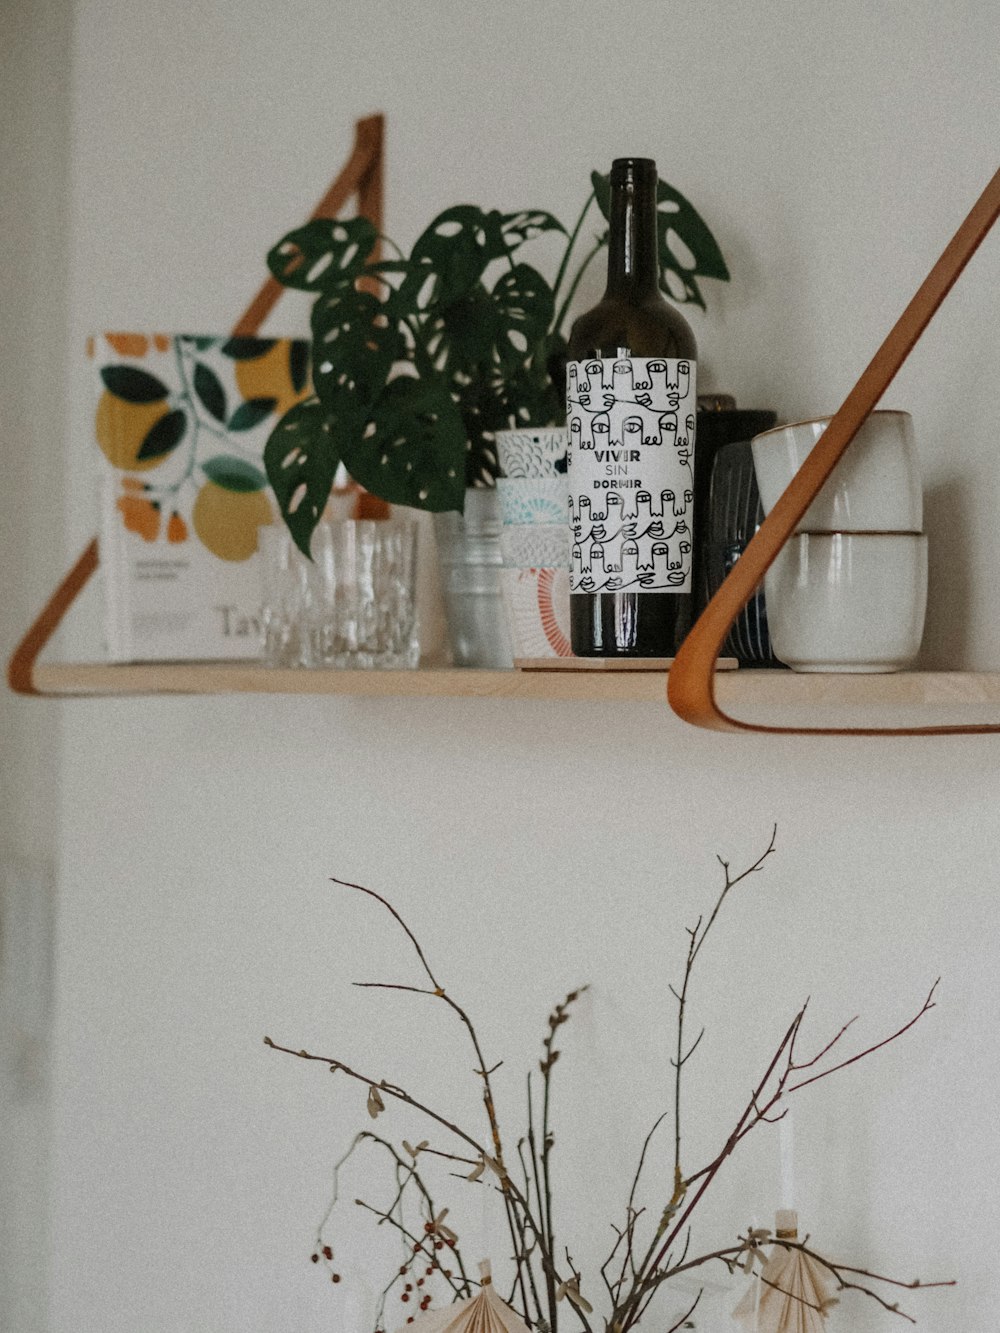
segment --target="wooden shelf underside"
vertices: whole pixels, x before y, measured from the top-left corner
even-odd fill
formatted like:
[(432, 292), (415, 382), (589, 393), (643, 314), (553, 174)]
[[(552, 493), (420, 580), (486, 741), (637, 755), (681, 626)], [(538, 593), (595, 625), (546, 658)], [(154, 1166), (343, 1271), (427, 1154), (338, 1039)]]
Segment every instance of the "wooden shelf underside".
[[(624, 671), (576, 672), (425, 668), (409, 671), (269, 669), (255, 663), (85, 664), (39, 664), (35, 668), (35, 681), (40, 691), (85, 696), (112, 696), (140, 694), (227, 694), (231, 693), (328, 694), (392, 697), (494, 697), (559, 701), (666, 702), (665, 673)], [(720, 706), (739, 712), (743, 707), (908, 708), (925, 706), (1000, 708), (1000, 673), (938, 672), (908, 672), (879, 675), (794, 673), (789, 671), (745, 670), (717, 673), (716, 692)]]

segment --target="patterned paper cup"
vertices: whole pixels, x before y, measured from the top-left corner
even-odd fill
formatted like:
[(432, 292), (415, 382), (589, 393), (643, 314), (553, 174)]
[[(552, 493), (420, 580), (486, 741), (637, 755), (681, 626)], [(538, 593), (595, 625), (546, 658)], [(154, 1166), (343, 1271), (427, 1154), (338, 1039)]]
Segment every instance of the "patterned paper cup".
[(567, 569), (501, 569), (501, 584), (515, 661), (530, 659), (572, 657), (569, 622), (569, 579)]
[(498, 478), (497, 485), (504, 525), (531, 524), (553, 524), (568, 523), (569, 519), (567, 480), (564, 476), (519, 478)]
[(545, 477), (565, 474), (569, 435), (568, 429), (551, 427), (537, 430), (505, 430), (496, 432), (497, 453), (502, 472), (506, 478), (522, 478)]

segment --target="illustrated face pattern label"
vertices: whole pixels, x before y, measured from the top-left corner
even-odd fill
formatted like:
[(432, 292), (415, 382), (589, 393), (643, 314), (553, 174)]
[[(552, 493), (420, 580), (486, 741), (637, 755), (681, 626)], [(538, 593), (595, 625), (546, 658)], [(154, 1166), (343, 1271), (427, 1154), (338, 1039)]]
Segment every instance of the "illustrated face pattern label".
[(622, 357), (572, 362), (567, 367), (567, 417), (570, 433), (568, 472), (572, 553), (570, 591), (588, 593), (620, 591), (687, 592), (691, 586), (693, 481), (696, 409), (695, 362), (690, 360)]

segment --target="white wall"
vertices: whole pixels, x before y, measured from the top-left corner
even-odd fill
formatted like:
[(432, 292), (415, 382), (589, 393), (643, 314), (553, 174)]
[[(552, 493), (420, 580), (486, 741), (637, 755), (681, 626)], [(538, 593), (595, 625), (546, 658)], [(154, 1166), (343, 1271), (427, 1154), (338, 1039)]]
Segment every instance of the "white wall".
[[(0, 400), (2, 404), (0, 530), (3, 583), (0, 595), (0, 652), (6, 657), (63, 570), (62, 510), (64, 502), (68, 269), (70, 10), (68, 0), (37, 0), (31, 5), (0, 5), (0, 313)], [(50, 1137), (48, 1084), (53, 898), (58, 822), (58, 704), (27, 708), (3, 690), (0, 699), (0, 1326), (22, 1333), (41, 1333), (47, 1325), (45, 1293), (48, 1241), (46, 1197)]]
[[(707, 955), (695, 1002), (709, 1033), (691, 1068), (690, 1163), (720, 1139), (786, 1020), (808, 993), (813, 1041), (857, 1011), (860, 1042), (905, 1021), (940, 972), (940, 1005), (904, 1043), (805, 1097), (796, 1124), (800, 1205), (807, 1228), (835, 1254), (903, 1276), (956, 1276), (958, 1288), (906, 1300), (932, 1331), (995, 1327), (997, 1027), (993, 837), (999, 796), (994, 741), (766, 741), (714, 737), (684, 729), (663, 707), (253, 698), (83, 702), (64, 709), (54, 1088), (52, 1333), (347, 1329), (335, 1294), (307, 1261), (333, 1158), (365, 1117), (359, 1096), (321, 1070), (265, 1051), (262, 1035), (353, 1060), (475, 1114), (469, 1060), (440, 1016), (398, 997), (350, 990), (351, 979), (415, 979), (405, 942), (374, 910), (327, 885), (333, 873), (384, 890), (416, 926), (452, 989), (477, 1014), (513, 1116), (552, 1001), (583, 979), (594, 986), (566, 1040), (559, 1107), (565, 1219), (576, 1259), (591, 1273), (646, 1129), (666, 1098), (670, 999), (689, 925), (713, 898), (719, 853), (738, 866), (760, 851), (777, 820), (780, 856), (729, 910)], [(118, 0), (80, 0), (74, 52), (70, 337), (75, 348), (92, 327), (226, 328), (256, 288), (266, 248), (310, 209), (345, 156), (355, 116), (383, 109), (389, 123), (388, 231), (406, 244), (437, 209), (460, 199), (574, 215), (590, 170), (622, 152), (648, 153), (709, 218), (735, 273), (728, 288), (709, 284), (710, 315), (693, 317), (709, 387), (792, 417), (835, 407), (995, 167), (997, 11), (988, 0), (948, 5), (713, 4), (339, 3), (129, 6)], [(991, 238), (949, 300), (889, 397), (914, 413), (924, 466), (934, 569), (926, 662), (984, 667), (1000, 662), (991, 536), (1000, 501), (994, 463), (998, 244)], [(699, 1242), (722, 1240), (777, 1203), (777, 1145), (769, 1133), (721, 1181)], [(79, 355), (69, 371), (70, 548), (90, 534), (86, 371)], [(360, 1222), (346, 1209), (345, 1287), (374, 1279)], [(838, 1317), (846, 1329), (893, 1327), (869, 1302), (853, 1300)], [(735, 1288), (698, 1325), (722, 1329)], [(302, 314), (288, 305), (273, 328), (292, 331)], [(378, 1180), (358, 1178), (350, 1191), (377, 1196)]]

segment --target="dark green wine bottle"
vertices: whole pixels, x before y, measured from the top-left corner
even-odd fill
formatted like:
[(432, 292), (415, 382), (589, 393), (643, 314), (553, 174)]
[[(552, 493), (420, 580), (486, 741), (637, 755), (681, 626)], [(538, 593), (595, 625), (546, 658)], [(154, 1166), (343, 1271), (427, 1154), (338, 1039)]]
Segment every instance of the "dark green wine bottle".
[(696, 407), (696, 344), (686, 320), (660, 294), (657, 234), (657, 172), (652, 159), (622, 158), (612, 162), (607, 288), (599, 304), (575, 320), (569, 339), (567, 377), (567, 419), (570, 429), (568, 472), (572, 545), (570, 588), (572, 649), (577, 656), (624, 657), (672, 657), (689, 627), (692, 601), (692, 519)]

